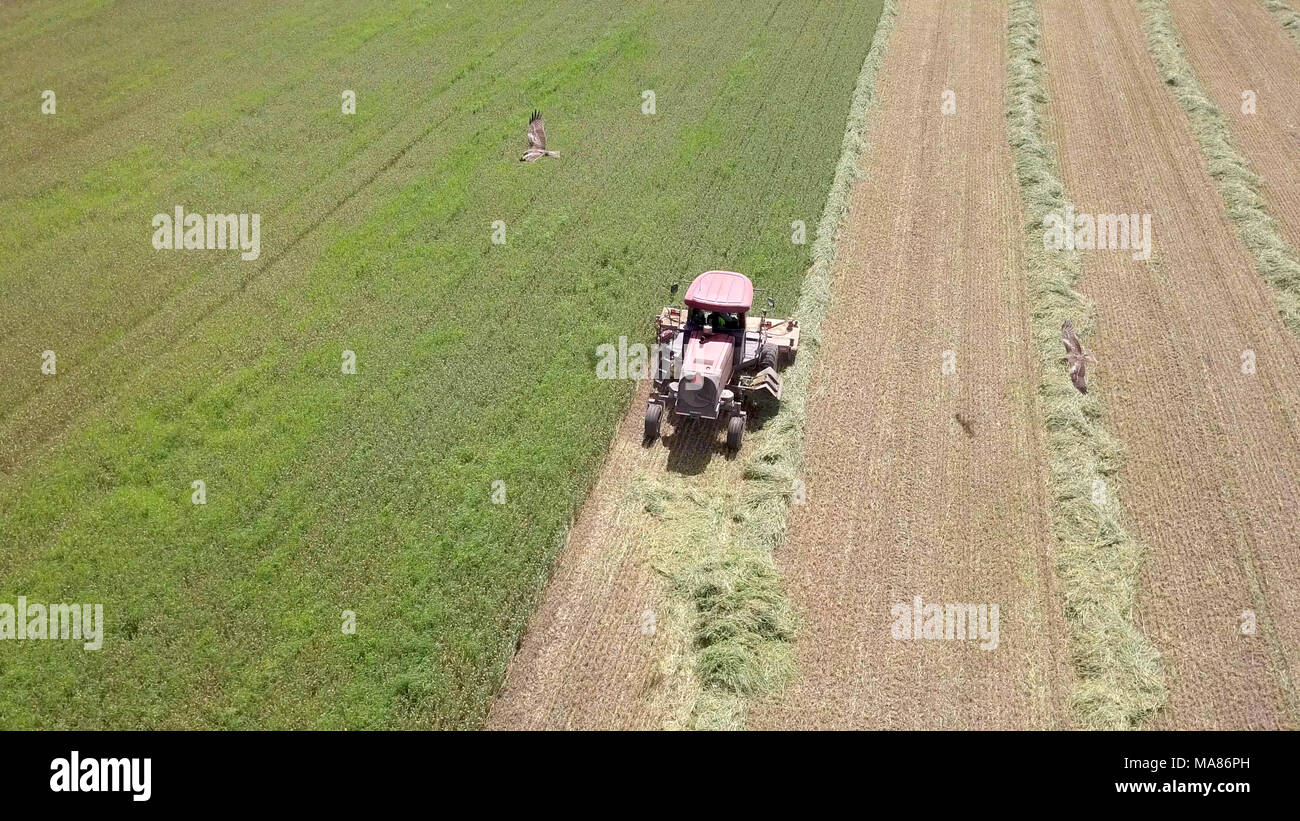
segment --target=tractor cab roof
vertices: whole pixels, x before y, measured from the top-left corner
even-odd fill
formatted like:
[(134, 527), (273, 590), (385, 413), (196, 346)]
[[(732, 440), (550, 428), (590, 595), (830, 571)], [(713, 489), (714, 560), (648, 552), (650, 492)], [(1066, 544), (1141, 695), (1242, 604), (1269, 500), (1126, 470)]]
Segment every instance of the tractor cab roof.
[(743, 275), (735, 272), (715, 270), (706, 272), (696, 277), (685, 294), (684, 301), (687, 306), (707, 311), (745, 313), (751, 308), (753, 297), (753, 287), (751, 281)]

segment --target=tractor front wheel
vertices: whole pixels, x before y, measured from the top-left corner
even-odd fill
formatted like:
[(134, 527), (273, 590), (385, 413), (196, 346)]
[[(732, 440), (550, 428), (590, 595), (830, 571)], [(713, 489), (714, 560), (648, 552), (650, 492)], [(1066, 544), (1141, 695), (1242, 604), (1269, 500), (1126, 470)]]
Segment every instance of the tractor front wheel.
[(733, 416), (728, 420), (727, 433), (727, 445), (730, 450), (734, 452), (739, 450), (741, 446), (745, 425), (745, 418), (742, 416)]
[(652, 403), (647, 406), (645, 417), (644, 438), (647, 443), (653, 442), (659, 435), (661, 428), (663, 408), (663, 404)]

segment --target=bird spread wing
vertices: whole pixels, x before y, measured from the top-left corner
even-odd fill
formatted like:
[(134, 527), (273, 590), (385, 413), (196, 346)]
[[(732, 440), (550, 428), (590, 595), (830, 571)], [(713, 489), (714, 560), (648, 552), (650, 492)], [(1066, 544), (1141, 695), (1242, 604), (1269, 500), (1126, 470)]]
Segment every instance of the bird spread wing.
[(1086, 382), (1085, 361), (1082, 357), (1078, 358), (1070, 357), (1071, 363), (1069, 374), (1072, 383), (1080, 393), (1087, 394), (1087, 389)]
[(1086, 362), (1090, 360), (1096, 361), (1083, 347), (1076, 335), (1071, 322), (1067, 320), (1062, 325), (1062, 340), (1065, 346), (1070, 378), (1073, 385), (1083, 394), (1087, 394), (1086, 377)]
[(531, 149), (545, 150), (546, 146), (546, 138), (543, 120), (539, 112), (535, 111), (530, 120), (527, 134), (528, 146)]
[(1063, 323), (1062, 330), (1062, 339), (1068, 356), (1082, 356), (1082, 346), (1078, 339), (1072, 326), (1072, 322), (1068, 320)]

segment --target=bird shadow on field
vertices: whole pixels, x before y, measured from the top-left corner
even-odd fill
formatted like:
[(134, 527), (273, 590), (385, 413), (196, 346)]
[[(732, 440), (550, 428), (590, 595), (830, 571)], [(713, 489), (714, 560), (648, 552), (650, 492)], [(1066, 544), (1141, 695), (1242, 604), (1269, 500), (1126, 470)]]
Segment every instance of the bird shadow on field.
[(975, 438), (975, 422), (964, 413), (959, 412), (952, 415), (954, 419), (968, 438)]

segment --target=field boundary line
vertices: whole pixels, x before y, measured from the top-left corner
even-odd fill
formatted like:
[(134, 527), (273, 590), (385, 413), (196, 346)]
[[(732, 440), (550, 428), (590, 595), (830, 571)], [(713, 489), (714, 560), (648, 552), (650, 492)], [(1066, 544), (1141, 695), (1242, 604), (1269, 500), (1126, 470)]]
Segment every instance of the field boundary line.
[(1047, 142), (1048, 94), (1042, 49), (1042, 21), (1035, 0), (1013, 0), (1009, 17), (1007, 133), (1013, 154), (1018, 187), (1025, 209), (1026, 268), (1030, 285), (1031, 326), (1039, 368), (1038, 403), (1045, 430), (1052, 493), (1051, 518), (1058, 549), (1055, 564), (1065, 602), (1071, 663), (1077, 679), (1070, 706), (1074, 720), (1082, 727), (1096, 729), (1132, 729), (1156, 713), (1167, 700), (1164, 669), (1158, 652), (1133, 621), (1145, 548), (1125, 530), (1117, 476), (1123, 450), (1103, 426), (1099, 399), (1077, 393), (1065, 377), (1065, 358), (1060, 336), (1063, 321), (1073, 320), (1085, 339), (1093, 321), (1093, 306), (1076, 288), (1083, 273), (1078, 251), (1048, 253), (1042, 241), (1045, 217), (1064, 213), (1069, 204), (1053, 150)]
[(1271, 286), (1282, 322), (1292, 331), (1300, 335), (1300, 257), (1282, 236), (1280, 226), (1269, 210), (1261, 190), (1261, 179), (1252, 169), (1248, 160), (1233, 143), (1229, 121), (1205, 91), (1185, 54), (1167, 0), (1138, 0), (1148, 50), (1162, 79), (1184, 113), (1211, 178), (1215, 181), (1229, 216), (1237, 228), (1240, 238), (1253, 257), (1257, 272)]
[(848, 212), (852, 185), (861, 174), (860, 161), (867, 151), (869, 118), (876, 105), (878, 78), (897, 15), (897, 0), (885, 0), (854, 88), (835, 172), (811, 250), (812, 264), (803, 279), (795, 315), (801, 326), (801, 354), (784, 376), (781, 408), (765, 425), (755, 451), (744, 461), (740, 494), (727, 504), (734, 527), (723, 551), (687, 568), (677, 580), (696, 607), (694, 672), (700, 686), (692, 714), (695, 727), (744, 727), (748, 698), (780, 689), (794, 673), (795, 624), (773, 556), (785, 536), (790, 505), (803, 457), (803, 435), (810, 378), (821, 344), (821, 327), (830, 303), (831, 266), (835, 258), (835, 237)]
[(1273, 14), (1283, 28), (1287, 30), (1296, 46), (1300, 46), (1300, 12), (1298, 12), (1284, 0), (1261, 0), (1262, 5)]

